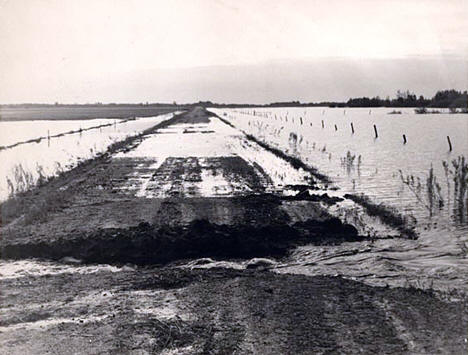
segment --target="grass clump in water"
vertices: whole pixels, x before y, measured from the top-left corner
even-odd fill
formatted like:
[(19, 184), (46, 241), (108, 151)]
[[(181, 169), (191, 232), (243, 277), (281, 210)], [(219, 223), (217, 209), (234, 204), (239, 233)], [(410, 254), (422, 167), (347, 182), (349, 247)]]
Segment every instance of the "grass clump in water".
[(399, 170), (401, 180), (409, 189), (415, 196), (418, 201), (428, 210), (430, 216), (433, 216), (434, 212), (436, 208), (441, 209), (443, 208), (445, 204), (443, 196), (441, 187), (434, 173), (434, 169), (431, 165), (424, 189), (422, 184), (420, 178), (416, 178), (412, 175), (408, 175), (404, 176), (403, 172)]
[(461, 223), (465, 223), (468, 215), (468, 163), (464, 156), (460, 156), (450, 162), (446, 161), (442, 162), (446, 178), (446, 192), (445, 194), (434, 172), (433, 165), (430, 168), (424, 184), (419, 177), (411, 175), (405, 175), (399, 170), (401, 179), (403, 183), (414, 195), (420, 204), (426, 208), (431, 218), (437, 210), (441, 210), (446, 206), (450, 206), (453, 200), (453, 207), (454, 217)]
[(460, 156), (456, 159), (453, 159), (451, 163), (452, 167), (447, 161), (442, 161), (447, 180), (447, 188), (449, 198), (451, 193), (450, 180), (452, 180), (454, 185), (453, 195), (455, 204), (455, 214), (461, 222), (465, 222), (468, 215), (468, 163), (464, 156)]

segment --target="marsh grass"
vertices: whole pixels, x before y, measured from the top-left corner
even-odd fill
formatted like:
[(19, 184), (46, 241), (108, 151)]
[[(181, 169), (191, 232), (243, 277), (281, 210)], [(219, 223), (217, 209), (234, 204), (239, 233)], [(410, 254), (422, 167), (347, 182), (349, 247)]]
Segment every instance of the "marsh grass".
[(401, 182), (408, 187), (408, 188), (414, 195), (420, 204), (425, 207), (428, 211), (430, 216), (434, 216), (433, 215), (436, 209), (441, 209), (445, 206), (444, 198), (442, 194), (441, 186), (437, 180), (437, 178), (434, 173), (434, 170), (432, 164), (431, 165), (428, 176), (424, 184), (422, 183), (420, 178), (412, 175), (404, 175), (402, 171), (403, 170), (399, 170)]
[[(362, 155), (356, 156), (356, 154), (352, 154), (348, 149), (346, 156), (340, 158), (341, 164), (342, 167), (346, 169), (348, 176), (356, 167), (358, 170), (359, 175), (362, 162)], [(354, 185), (354, 181), (353, 179), (353, 183)]]
[[(49, 189), (47, 193), (34, 195), (34, 201), (30, 203), (31, 191), (36, 187), (44, 185), (60, 177), (62, 175), (46, 178), (45, 175), (41, 175), (27, 190), (17, 191), (1, 204), (1, 221), (5, 225), (15, 219), (21, 217), (22, 225), (27, 225), (36, 222), (44, 222), (50, 212), (55, 212), (64, 208), (69, 200), (71, 193), (67, 189), (61, 188)], [(42, 168), (38, 167), (39, 172)]]
[(59, 162), (55, 162), (53, 171), (51, 176), (47, 176), (47, 174), (43, 166), (37, 163), (35, 169), (26, 169), (20, 162), (13, 167), (11, 175), (7, 176), (6, 178), (8, 190), (8, 197), (11, 198), (16, 195), (23, 193), (37, 186), (40, 186), (44, 184), (48, 181), (54, 176), (62, 174), (65, 170), (63, 166)]
[(431, 165), (426, 179), (424, 182), (418, 177), (411, 175), (405, 175), (399, 170), (401, 181), (414, 195), (420, 204), (425, 207), (432, 217), (436, 211), (441, 210), (446, 206), (450, 206), (452, 200), (454, 204), (454, 215), (461, 223), (465, 222), (468, 214), (468, 164), (464, 156), (460, 156), (450, 162), (446, 161), (441, 162), (445, 173), (446, 193), (444, 194), (442, 187), (435, 174), (433, 166)]
[(468, 189), (468, 163), (464, 156), (458, 156), (457, 158), (452, 160), (450, 165), (448, 161), (443, 161), (442, 163), (445, 172), (447, 184), (447, 193), (450, 197), (451, 191), (451, 186), (450, 182), (453, 182), (453, 197), (455, 214), (461, 222), (465, 222), (468, 214), (468, 197), (467, 193)]
[(7, 177), (7, 184), (10, 197), (18, 193), (24, 192), (28, 190), (35, 185), (36, 180), (31, 172), (24, 168), (22, 164), (18, 164), (13, 167), (11, 177)]
[(57, 190), (52, 193), (44, 195), (39, 199), (30, 207), (28, 211), (24, 216), (23, 222), (27, 225), (31, 224), (35, 222), (45, 222), (47, 219), (50, 213), (57, 212), (65, 208), (68, 204), (70, 196), (70, 192), (66, 190)]

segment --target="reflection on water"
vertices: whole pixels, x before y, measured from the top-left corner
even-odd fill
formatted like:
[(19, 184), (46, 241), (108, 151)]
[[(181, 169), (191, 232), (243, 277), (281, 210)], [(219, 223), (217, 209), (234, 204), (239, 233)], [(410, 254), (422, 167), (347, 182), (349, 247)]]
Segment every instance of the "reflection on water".
[[(14, 185), (20, 183), (18, 175), (26, 175), (35, 182), (41, 174), (47, 177), (52, 176), (61, 171), (68, 170), (75, 166), (81, 161), (91, 158), (105, 151), (112, 144), (139, 133), (171, 117), (173, 113), (153, 117), (149, 117), (123, 122), (118, 121), (113, 125), (49, 139), (43, 139), (36, 143), (20, 145), (13, 148), (0, 151), (0, 159), (2, 166), (0, 173), (0, 201), (6, 199), (9, 193), (8, 179)], [(37, 131), (36, 137), (40, 137), (49, 121), (19, 121), (17, 122), (4, 122), (16, 127), (12, 136), (21, 139), (25, 137), (31, 137), (32, 131), (28, 128), (30, 124), (34, 126), (41, 125), (42, 130)], [(60, 125), (54, 128), (55, 120), (50, 125), (50, 131), (55, 132), (61, 129), (67, 130), (71, 127), (92, 127), (90, 122), (95, 120), (71, 121), (64, 126)], [(17, 133), (24, 129), (24, 135)], [(2, 141), (0, 145), (4, 145)]]
[[(468, 282), (468, 267), (466, 260), (468, 241), (468, 227), (466, 219), (466, 190), (461, 192), (461, 185), (454, 182), (454, 160), (458, 160), (459, 156), (468, 156), (468, 114), (416, 114), (413, 109), (404, 108), (399, 116), (388, 114), (392, 109), (384, 108), (284, 108), (259, 108), (255, 109), (213, 109), (218, 115), (231, 121), (235, 126), (288, 153), (296, 156), (330, 176), (343, 193), (363, 193), (375, 201), (395, 207), (402, 213), (415, 216), (418, 222), (417, 227), (420, 237), (417, 241), (388, 241), (398, 252), (390, 251), (390, 256), (373, 248), (370, 255), (376, 269), (378, 260), (385, 260), (396, 269), (401, 262), (421, 275), (421, 269), (428, 274), (441, 273), (441, 268), (452, 275), (456, 273), (462, 282)], [(356, 262), (365, 269), (367, 263), (350, 259), (350, 263)], [(311, 250), (306, 259), (311, 263), (313, 258)], [(329, 247), (331, 255), (336, 252), (336, 247)], [(345, 267), (340, 266), (341, 272), (347, 272)], [(308, 268), (300, 266), (301, 273)], [(447, 136), (452, 146), (451, 152)]]

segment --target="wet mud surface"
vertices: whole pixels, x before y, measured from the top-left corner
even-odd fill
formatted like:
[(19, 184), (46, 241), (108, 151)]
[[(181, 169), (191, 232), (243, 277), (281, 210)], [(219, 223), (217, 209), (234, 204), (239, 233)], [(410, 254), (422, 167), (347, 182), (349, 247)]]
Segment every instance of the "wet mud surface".
[[(0, 348), (8, 353), (166, 353), (240, 353), (466, 353), (467, 310), (464, 296), (446, 301), (433, 292), (409, 288), (374, 287), (369, 285), (369, 271), (363, 279), (366, 283), (326, 275), (347, 273), (327, 260), (343, 258), (343, 266), (355, 259), (358, 266), (363, 254), (392, 238), (408, 239), (396, 228), (384, 225), (369, 232), (365, 211), (335, 190), (326, 189), (329, 181), (317, 171), (248, 137), (231, 125), (201, 108), (177, 116), (112, 149), (108, 153), (2, 205), (0, 280), (1, 288)], [(367, 248), (352, 246), (368, 242)]]
[[(467, 323), (465, 304), (442, 301), (430, 292), (412, 289), (373, 287), (338, 277), (311, 277), (296, 275), (280, 275), (266, 271), (251, 270), (160, 268), (138, 268), (125, 267), (108, 270), (101, 266), (86, 273), (73, 272), (71, 267), (63, 273), (51, 273), (9, 278), (2, 281), (0, 336), (0, 346), (11, 354), (37, 353), (138, 353), (235, 354), (258, 353), (262, 354), (355, 353), (462, 353), (466, 351), (465, 334)], [(437, 309), (436, 314), (426, 309)]]

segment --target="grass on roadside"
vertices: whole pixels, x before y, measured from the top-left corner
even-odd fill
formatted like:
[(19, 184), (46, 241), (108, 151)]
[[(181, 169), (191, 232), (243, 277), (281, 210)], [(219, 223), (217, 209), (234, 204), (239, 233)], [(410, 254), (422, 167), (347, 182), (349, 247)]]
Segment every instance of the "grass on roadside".
[(383, 223), (397, 229), (405, 236), (410, 239), (417, 239), (417, 235), (415, 231), (413, 226), (410, 226), (410, 222), (408, 218), (404, 216), (400, 213), (394, 208), (387, 206), (383, 204), (379, 204), (372, 202), (370, 198), (363, 194), (345, 194), (344, 197), (353, 201), (364, 208), (369, 215), (376, 217)]

